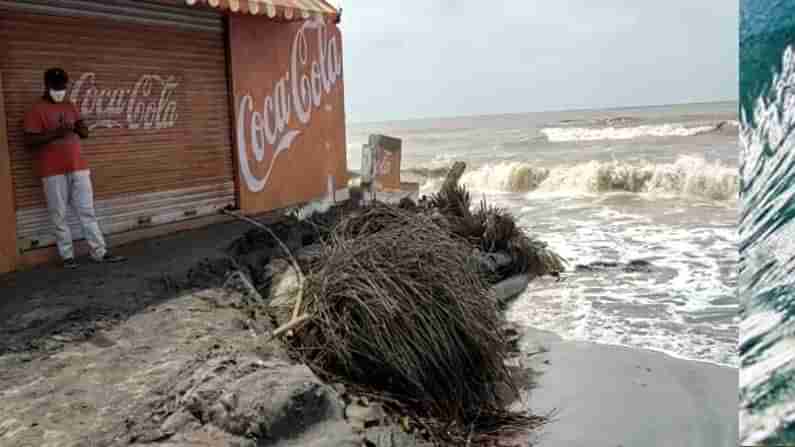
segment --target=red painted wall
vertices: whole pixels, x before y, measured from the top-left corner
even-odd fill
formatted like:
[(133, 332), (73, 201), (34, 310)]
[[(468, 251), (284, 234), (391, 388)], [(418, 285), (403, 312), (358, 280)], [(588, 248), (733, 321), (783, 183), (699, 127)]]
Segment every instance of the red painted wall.
[(233, 108), (241, 210), (247, 213), (258, 213), (326, 197), (329, 193), (347, 187), (347, 176), (341, 34), (336, 25), (316, 19), (291, 23), (280, 23), (242, 15), (231, 15), (229, 20), (230, 58), (234, 99)]

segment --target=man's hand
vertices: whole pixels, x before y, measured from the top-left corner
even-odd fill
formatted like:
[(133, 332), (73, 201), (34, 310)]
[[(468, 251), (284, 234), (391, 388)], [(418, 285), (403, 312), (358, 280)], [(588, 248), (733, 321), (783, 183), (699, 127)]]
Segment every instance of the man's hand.
[(85, 139), (89, 137), (89, 130), (83, 120), (80, 120), (75, 123), (73, 131), (78, 134), (80, 138)]

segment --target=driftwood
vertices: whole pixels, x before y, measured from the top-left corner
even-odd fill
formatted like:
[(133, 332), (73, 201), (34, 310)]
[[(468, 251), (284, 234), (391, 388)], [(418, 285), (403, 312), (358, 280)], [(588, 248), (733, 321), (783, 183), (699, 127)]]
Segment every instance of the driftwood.
[(458, 161), (454, 163), (450, 170), (447, 174), (446, 178), (441, 189), (443, 191), (451, 191), (455, 189), (458, 185), (458, 183), (463, 174), (466, 169), (466, 163)]
[[(498, 257), (481, 261), (486, 273), (498, 273), (498, 279), (504, 279), (515, 274), (526, 273), (533, 278), (550, 274), (555, 275), (563, 271), (565, 260), (553, 252), (542, 242), (528, 235), (518, 224), (514, 216), (504, 209), (488, 205), (484, 199), (478, 208), (473, 210), (471, 196), (465, 186), (458, 184), (467, 165), (457, 161), (450, 170), (440, 191), (432, 195), (426, 206), (437, 218), (439, 224), (447, 227), (451, 233), (466, 240), (481, 251), (490, 254), (494, 254)], [(510, 262), (504, 259), (506, 255), (511, 258)]]
[(279, 245), (291, 262), (298, 279), (296, 298), (291, 320), (273, 331), (271, 339), (285, 333), (292, 335), (291, 329), (299, 325), (310, 318), (300, 312), (303, 302), (303, 290), (305, 279), (303, 274), (297, 261), (290, 250), (272, 230), (260, 222), (251, 218), (236, 213), (230, 210), (222, 209), (222, 213), (236, 218), (251, 224), (267, 232)]
[(289, 321), (283, 325), (273, 331), (268, 341), (268, 342), (286, 333), (286, 334), (290, 335), (292, 330), (309, 320), (312, 317), (308, 314), (303, 314), (293, 318)]
[(530, 276), (527, 274), (519, 274), (508, 278), (498, 283), (491, 286), (490, 290), (499, 306), (503, 306), (526, 290), (531, 280)]
[(458, 184), (466, 168), (465, 162), (455, 162), (447, 174), (444, 183), (438, 192), (431, 197), (430, 205), (447, 218), (457, 221), (456, 225), (462, 225), (467, 226), (473, 223), (474, 221), (470, 208), (471, 200), (470, 196), (466, 189)]

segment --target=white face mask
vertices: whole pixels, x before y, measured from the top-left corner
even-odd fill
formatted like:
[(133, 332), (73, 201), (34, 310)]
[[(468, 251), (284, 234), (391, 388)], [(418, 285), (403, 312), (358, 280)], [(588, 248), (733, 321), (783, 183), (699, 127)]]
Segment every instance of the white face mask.
[(50, 89), (49, 92), (50, 96), (54, 102), (59, 103), (63, 102), (65, 98), (66, 94), (66, 90), (54, 90)]

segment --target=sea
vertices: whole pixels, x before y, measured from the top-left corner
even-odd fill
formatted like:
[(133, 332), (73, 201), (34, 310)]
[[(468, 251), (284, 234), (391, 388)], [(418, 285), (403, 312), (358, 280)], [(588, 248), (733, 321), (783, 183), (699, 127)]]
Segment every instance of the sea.
[(474, 206), (482, 200), (510, 211), (527, 233), (542, 241), (567, 260), (567, 271), (559, 278), (537, 279), (507, 310), (508, 320), (559, 334), (563, 338), (665, 352), (676, 357), (736, 367), (738, 363), (737, 226), (738, 204), (738, 103), (722, 102), (664, 106), (496, 115), (353, 124), (348, 127), (348, 162), (351, 172), (360, 170), (362, 147), (370, 134), (384, 134), (402, 139), (402, 180), (420, 182), (422, 194), (429, 195), (438, 190), (448, 168), (456, 161), (465, 161), (468, 167), (461, 181), (472, 194)]
[(795, 28), (795, 3), (770, 0), (742, 0), (741, 6), (740, 51), (741, 101), (740, 218), (739, 227), (740, 269), (739, 284), (742, 318), (740, 326), (739, 352), (741, 361), (739, 377), (740, 417), (740, 441), (745, 445), (795, 445), (795, 317), (795, 173)]

